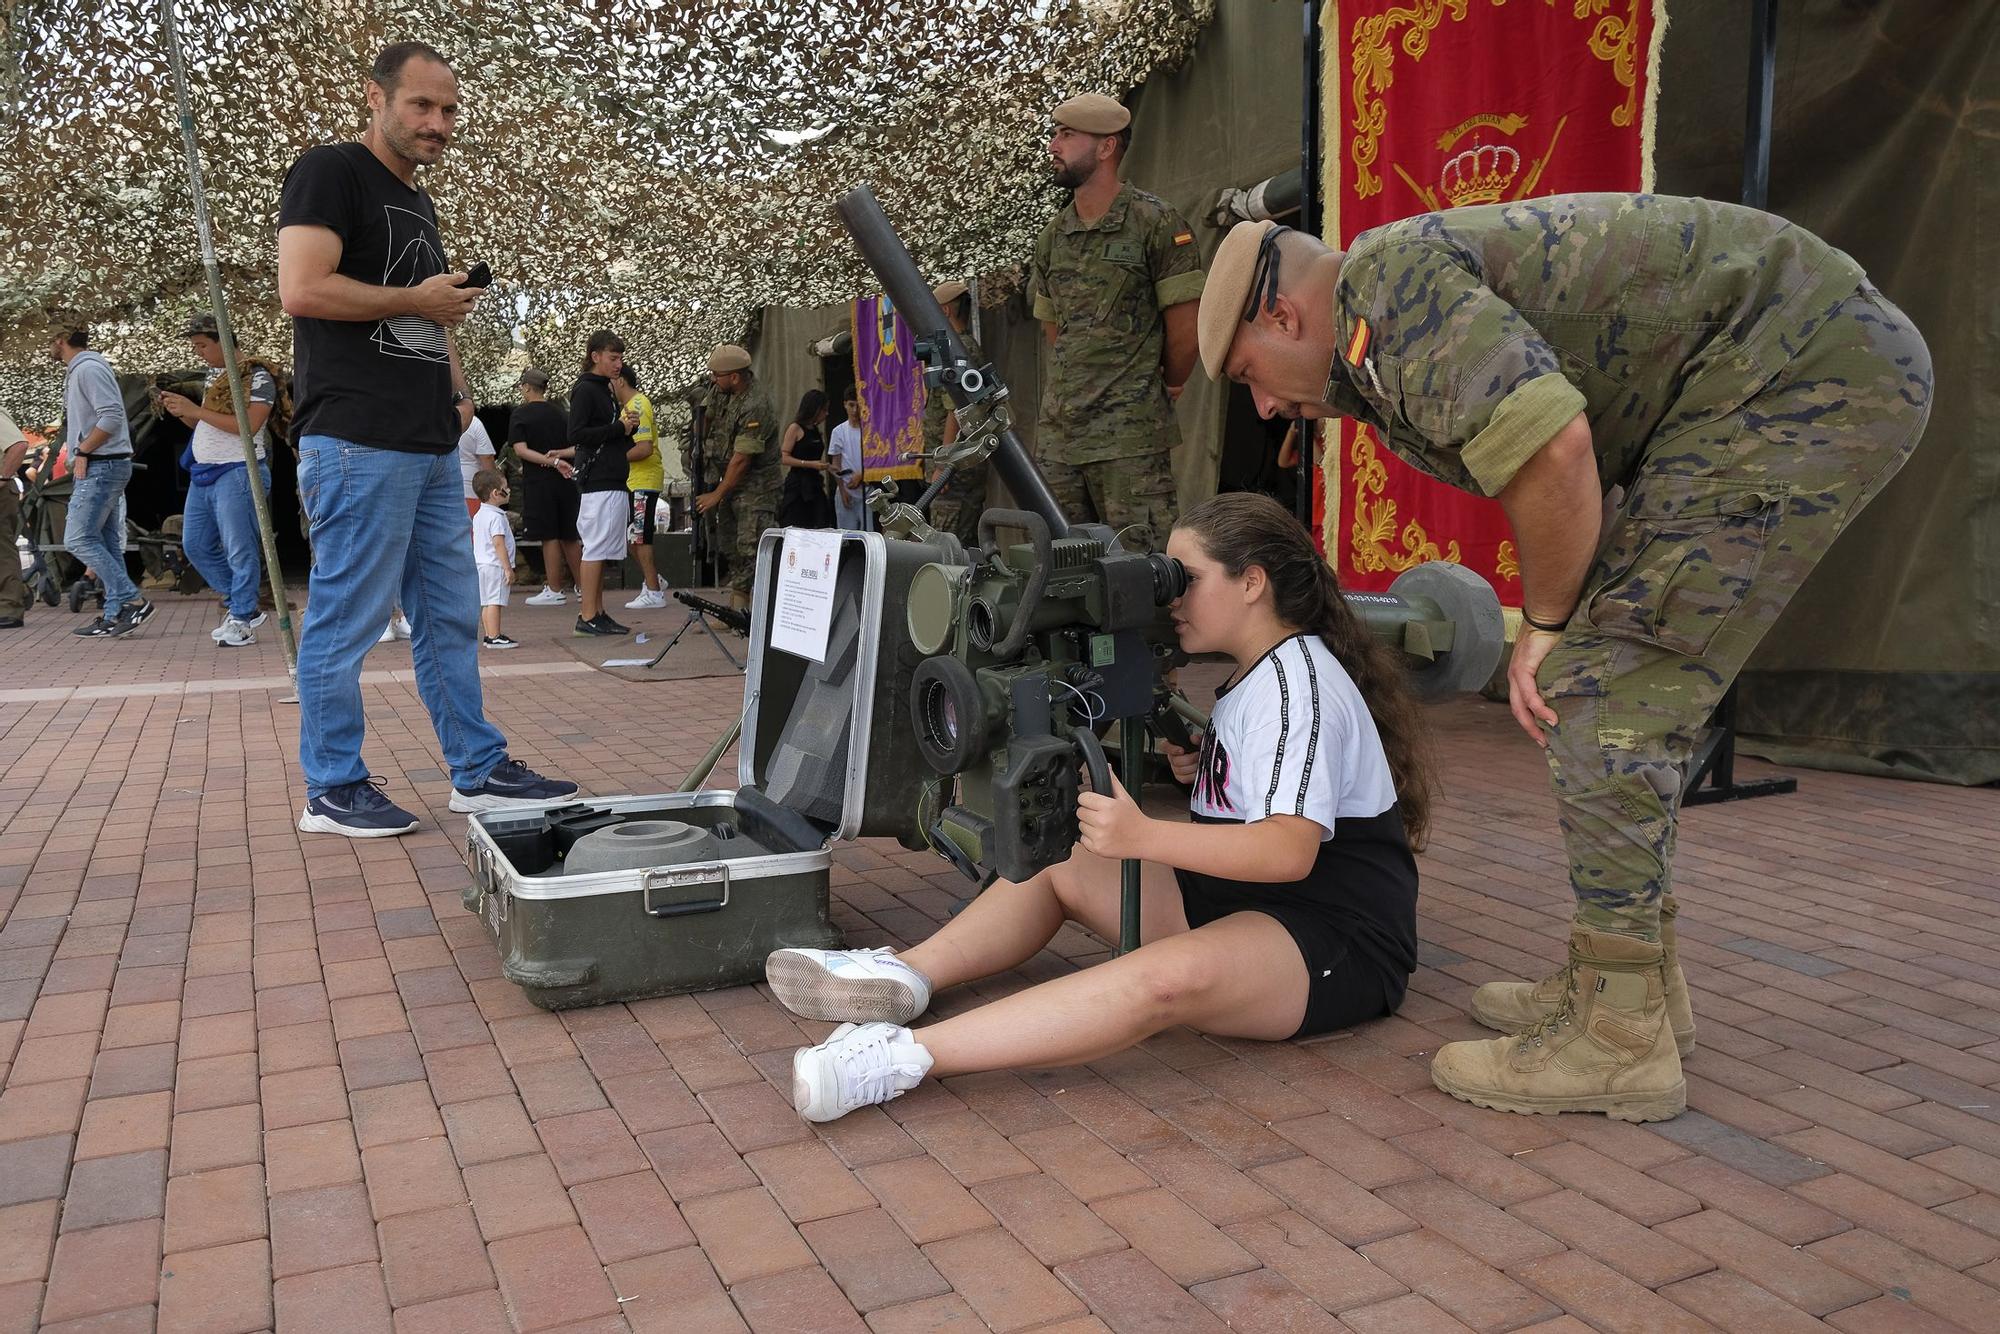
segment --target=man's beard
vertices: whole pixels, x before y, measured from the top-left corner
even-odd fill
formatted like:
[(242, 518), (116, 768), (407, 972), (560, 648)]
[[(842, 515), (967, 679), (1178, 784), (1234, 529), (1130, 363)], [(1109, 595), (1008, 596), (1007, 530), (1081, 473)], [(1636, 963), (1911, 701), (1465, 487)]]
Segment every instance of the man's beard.
[(1075, 164), (1065, 161), (1058, 161), (1053, 174), (1054, 183), (1061, 189), (1076, 190), (1089, 179), (1092, 170), (1086, 165)]
[(447, 142), (423, 137), (413, 133), (400, 123), (391, 121), (386, 123), (383, 128), (384, 138), (397, 154), (409, 161), (425, 165), (433, 163), (441, 157)]

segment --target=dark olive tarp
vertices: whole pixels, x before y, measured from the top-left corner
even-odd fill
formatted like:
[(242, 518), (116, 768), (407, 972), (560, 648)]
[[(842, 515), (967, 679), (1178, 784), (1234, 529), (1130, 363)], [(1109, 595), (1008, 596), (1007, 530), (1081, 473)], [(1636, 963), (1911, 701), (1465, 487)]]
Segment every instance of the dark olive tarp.
[[(2000, 298), (2000, 5), (1963, 0), (1913, 4), (1851, 0), (1780, 0), (1769, 205), (1857, 257), (1877, 285), (1912, 317), (1929, 342), (1936, 373), (1935, 405), (1924, 440), (1910, 462), (1830, 551), (1753, 659), (1740, 690), (1742, 749), (1784, 763), (1966, 783), (2000, 782)], [(1671, 0), (1660, 84), (1656, 186), (1666, 192), (1737, 198), (1741, 176), (1750, 7), (1741, 0)]]

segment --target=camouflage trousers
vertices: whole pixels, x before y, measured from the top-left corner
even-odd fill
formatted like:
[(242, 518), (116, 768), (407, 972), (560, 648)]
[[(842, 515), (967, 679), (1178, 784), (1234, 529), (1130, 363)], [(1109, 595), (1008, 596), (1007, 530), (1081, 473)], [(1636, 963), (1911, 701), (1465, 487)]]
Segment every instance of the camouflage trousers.
[(1044, 456), (1037, 463), (1065, 517), (1073, 522), (1099, 522), (1121, 531), (1137, 523), (1151, 528), (1153, 549), (1164, 549), (1168, 534), (1178, 517), (1177, 492), (1169, 452), (1073, 465)]
[(766, 529), (777, 526), (776, 502), (760, 502), (760, 507), (738, 512), (729, 505), (733, 530), (730, 546), (724, 549), (731, 551), (727, 586), (732, 592), (743, 596), (746, 603), (754, 584), (758, 543)]
[(1582, 926), (1658, 940), (1660, 899), (1668, 891), (1683, 780), (1705, 724), (1741, 668), (1835, 538), (1889, 480), (1916, 446), (1931, 405), (1931, 362), (1922, 337), (1904, 315), (1867, 284), (1798, 331), (1798, 352), (1770, 381), (1733, 411), (1684, 426), (1670, 417), (1651, 445), (1585, 585), (1583, 601), (1538, 674), (1539, 689), (1560, 719), (1546, 750)]
[(29, 603), (29, 595), (22, 577), (22, 569), (18, 556), (17, 545), (21, 532), (21, 514), (20, 495), (10, 478), (0, 477), (0, 618), (19, 618), (24, 616)]
[(928, 520), (933, 528), (955, 534), (968, 549), (976, 545), (979, 520), (987, 505), (988, 465), (984, 460), (957, 468), (945, 487), (931, 503)]

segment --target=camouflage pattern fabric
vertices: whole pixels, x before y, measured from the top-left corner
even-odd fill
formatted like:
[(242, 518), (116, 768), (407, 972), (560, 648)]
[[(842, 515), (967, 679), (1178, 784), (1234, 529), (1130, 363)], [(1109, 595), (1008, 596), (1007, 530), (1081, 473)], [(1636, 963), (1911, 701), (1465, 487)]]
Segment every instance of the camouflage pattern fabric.
[(1537, 683), (1560, 720), (1547, 749), (1582, 927), (1657, 939), (1684, 774), (1704, 725), (1745, 661), (1833, 540), (1909, 456), (1930, 411), (1930, 357), (1919, 333), (1844, 254), (1781, 219), (1734, 205), (1654, 196), (1581, 195), (1424, 215), (1361, 234), (1344, 262), (1336, 294), (1337, 345), (1327, 402), (1376, 426), (1398, 457), (1452, 485), (1496, 495), (1530, 456), (1580, 411), (1588, 414), (1601, 482), (1626, 492), (1567, 629), (1542, 666)]
[(781, 478), (779, 438), (781, 424), (765, 387), (753, 378), (743, 393), (713, 396), (705, 466), (716, 469), (711, 475), (718, 484), (733, 454), (748, 456), (749, 466), (736, 490), (717, 511), (719, 549), (731, 553), (727, 587), (747, 595), (754, 582), (756, 546), (763, 532), (776, 524)]
[[(928, 518), (933, 528), (954, 533), (968, 548), (976, 544), (978, 521), (986, 506), (988, 462), (982, 461), (956, 468), (944, 488), (932, 502)], [(928, 394), (923, 427), (925, 452), (930, 453), (942, 447), (944, 425), (951, 412), (949, 395), (941, 390)], [(984, 364), (984, 354), (976, 339), (968, 332), (959, 335), (974, 365)], [(926, 480), (934, 482), (937, 470), (928, 470)]]
[(1166, 454), (1156, 454), (1073, 466), (1043, 458), (1038, 463), (1063, 514), (1072, 519), (1093, 517), (1120, 533), (1134, 525), (1144, 525), (1151, 531), (1148, 543), (1127, 538), (1127, 549), (1164, 550), (1168, 534), (1178, 518), (1176, 486)]
[(1660, 897), (1672, 888), (1672, 851), (1684, 774), (1704, 727), (1728, 686), (1834, 539), (1908, 458), (1928, 417), (1932, 385), (1929, 351), (1907, 318), (1867, 284), (1823, 314), (1801, 322), (1800, 354), (1740, 409), (1666, 435), (1635, 479), (1589, 578), (1583, 602), (1537, 677), (1540, 690), (1560, 719), (1547, 751), (1582, 927), (1656, 937)]
[(1031, 264), (1029, 288), (1034, 318), (1055, 325), (1056, 338), (1043, 387), (1037, 439), (1041, 457), (1072, 466), (1149, 455), (1170, 455), (1179, 437), (1161, 371), (1165, 339), (1163, 309), (1200, 298), (1204, 277), (1192, 230), (1171, 205), (1126, 183), (1102, 217), (1085, 225), (1069, 203), (1038, 237)]

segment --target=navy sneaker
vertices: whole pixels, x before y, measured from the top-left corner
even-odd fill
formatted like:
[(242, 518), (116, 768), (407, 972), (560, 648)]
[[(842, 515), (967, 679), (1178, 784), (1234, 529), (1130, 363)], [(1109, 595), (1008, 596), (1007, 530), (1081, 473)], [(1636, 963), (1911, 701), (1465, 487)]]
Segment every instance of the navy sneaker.
[(77, 637), (114, 637), (123, 632), (116, 621), (101, 616), (73, 630), (72, 634)]
[(455, 788), (449, 803), (449, 810), (460, 813), (479, 813), (540, 804), (569, 798), (577, 794), (580, 788), (573, 782), (545, 778), (514, 759), (504, 759), (494, 768), (480, 787), (474, 790)]
[(309, 800), (297, 826), (303, 832), (338, 834), (353, 838), (391, 837), (409, 832), (419, 827), (417, 818), (388, 800), (375, 786), (384, 780), (371, 778), (331, 788), (320, 796)]

